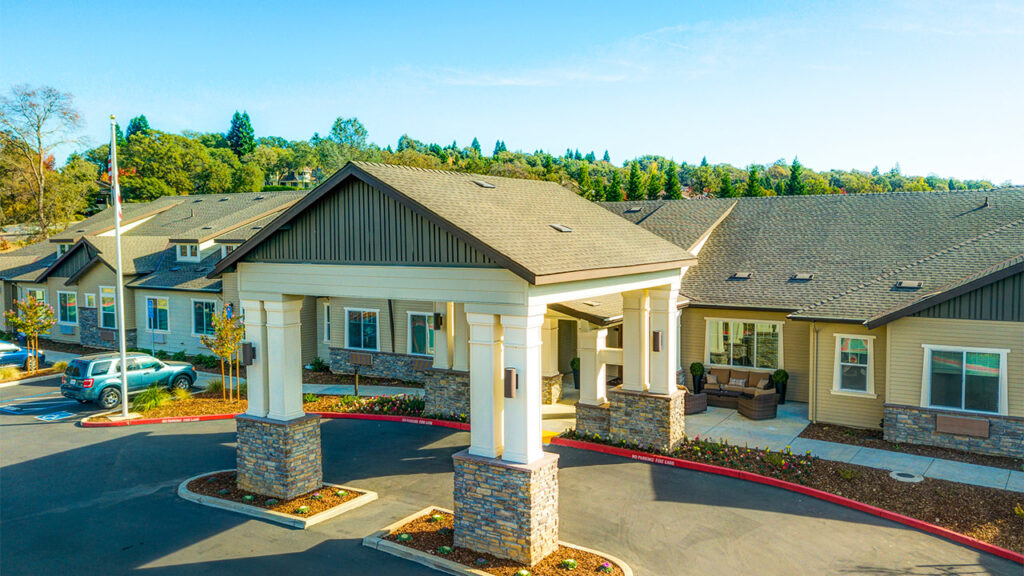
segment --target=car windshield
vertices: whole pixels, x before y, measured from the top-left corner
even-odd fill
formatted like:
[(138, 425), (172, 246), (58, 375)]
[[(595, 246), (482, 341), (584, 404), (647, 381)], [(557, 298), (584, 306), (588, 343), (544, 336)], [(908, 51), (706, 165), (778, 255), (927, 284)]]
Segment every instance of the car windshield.
[(72, 360), (68, 365), (65, 371), (65, 374), (70, 377), (82, 377), (86, 375), (88, 367), (88, 363), (81, 360)]

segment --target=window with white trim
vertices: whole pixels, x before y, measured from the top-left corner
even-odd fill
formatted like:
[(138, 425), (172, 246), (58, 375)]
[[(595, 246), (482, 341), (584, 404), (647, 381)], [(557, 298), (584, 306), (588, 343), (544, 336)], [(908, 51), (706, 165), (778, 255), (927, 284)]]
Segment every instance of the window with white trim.
[(115, 289), (112, 287), (99, 286), (100, 296), (100, 307), (99, 320), (100, 328), (105, 329), (117, 329), (116, 300)]
[(167, 297), (146, 297), (147, 324), (147, 329), (152, 332), (165, 332), (169, 331), (169, 302)]
[(60, 257), (69, 251), (73, 245), (65, 243), (60, 243), (62, 244), (58, 244), (57, 251), (57, 256)]
[(708, 353), (706, 359), (707, 363), (720, 366), (745, 367), (768, 369), (777, 369), (781, 366), (780, 357), (781, 328), (783, 323), (759, 321), (707, 319), (707, 335)]
[(434, 351), (433, 313), (409, 312), (408, 352), (411, 354), (422, 355), (433, 355)]
[(346, 308), (346, 328), (345, 332), (346, 348), (375, 351), (379, 349), (378, 326), (378, 311), (374, 310)]
[(197, 262), (200, 260), (199, 249), (199, 244), (178, 244), (177, 261), (186, 261)]
[(322, 338), (325, 343), (331, 343), (331, 306), (329, 302), (325, 302), (323, 305), (323, 333)]
[(77, 306), (77, 293), (73, 292), (58, 291), (58, 321), (60, 324), (73, 325), (78, 325)]
[(96, 293), (85, 293), (85, 302), (84, 307), (89, 308), (96, 308)]
[(871, 362), (873, 337), (861, 337), (849, 335), (837, 335), (833, 391), (841, 392), (874, 394), (873, 385), (873, 369)]
[(212, 336), (215, 332), (213, 325), (213, 319), (216, 314), (216, 302), (211, 300), (192, 300), (193, 314), (192, 320), (193, 324), (192, 333), (197, 336)]
[(923, 393), (923, 404), (932, 407), (976, 412), (1007, 413), (1007, 373), (1006, 350), (946, 347), (925, 345)]
[(39, 302), (46, 302), (46, 290), (39, 288), (23, 288), (23, 298), (27, 300), (30, 296)]
[(238, 246), (238, 244), (222, 244), (222, 258), (226, 257), (226, 256), (234, 251)]

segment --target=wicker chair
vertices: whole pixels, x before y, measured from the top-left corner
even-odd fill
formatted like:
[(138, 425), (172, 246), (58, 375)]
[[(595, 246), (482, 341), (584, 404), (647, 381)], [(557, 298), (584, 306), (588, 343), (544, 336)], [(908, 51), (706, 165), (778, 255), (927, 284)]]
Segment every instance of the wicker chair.
[(762, 394), (754, 396), (743, 395), (737, 399), (737, 411), (742, 415), (753, 420), (759, 420), (772, 419), (777, 417), (777, 407), (779, 395), (775, 394)]

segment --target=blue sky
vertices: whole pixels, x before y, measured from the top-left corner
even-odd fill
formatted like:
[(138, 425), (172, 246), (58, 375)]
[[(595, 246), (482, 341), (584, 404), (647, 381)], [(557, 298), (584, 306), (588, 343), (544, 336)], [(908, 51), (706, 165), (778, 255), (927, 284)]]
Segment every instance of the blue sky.
[(592, 3), (318, 2), (47, 2), (43, 12), (36, 1), (6, 0), (0, 10), (0, 87), (21, 83), (53, 85), (72, 92), (86, 121), (85, 134), (94, 145), (106, 139), (106, 118), (114, 112), (125, 126), (129, 118), (144, 112), (155, 129), (226, 131), (233, 110), (248, 110), (257, 134), (299, 139), (328, 131), (335, 117), (359, 117), (379, 145), (394, 144), (404, 132), (420, 140), (467, 145), (476, 135), (488, 152), (499, 137), (513, 150), (609, 150), (615, 163), (640, 154), (658, 154), (689, 162), (768, 163), (796, 155), (813, 169), (890, 167), (898, 161), (904, 172), (1024, 183), (1024, 72), (1024, 2), (732, 2)]

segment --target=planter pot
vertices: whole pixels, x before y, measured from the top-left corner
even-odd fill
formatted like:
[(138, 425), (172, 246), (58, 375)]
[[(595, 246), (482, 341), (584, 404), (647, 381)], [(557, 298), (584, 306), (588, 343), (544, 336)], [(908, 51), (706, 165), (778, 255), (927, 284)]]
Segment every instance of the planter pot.
[(704, 373), (699, 376), (692, 375), (693, 381), (693, 394), (700, 394), (703, 389), (704, 377)]
[(784, 380), (780, 382), (775, 383), (776, 388), (778, 396), (778, 404), (784, 404), (785, 402), (787, 386), (788, 382)]
[(573, 369), (572, 371), (574, 386), (575, 389), (580, 389), (580, 373), (579, 369)]

